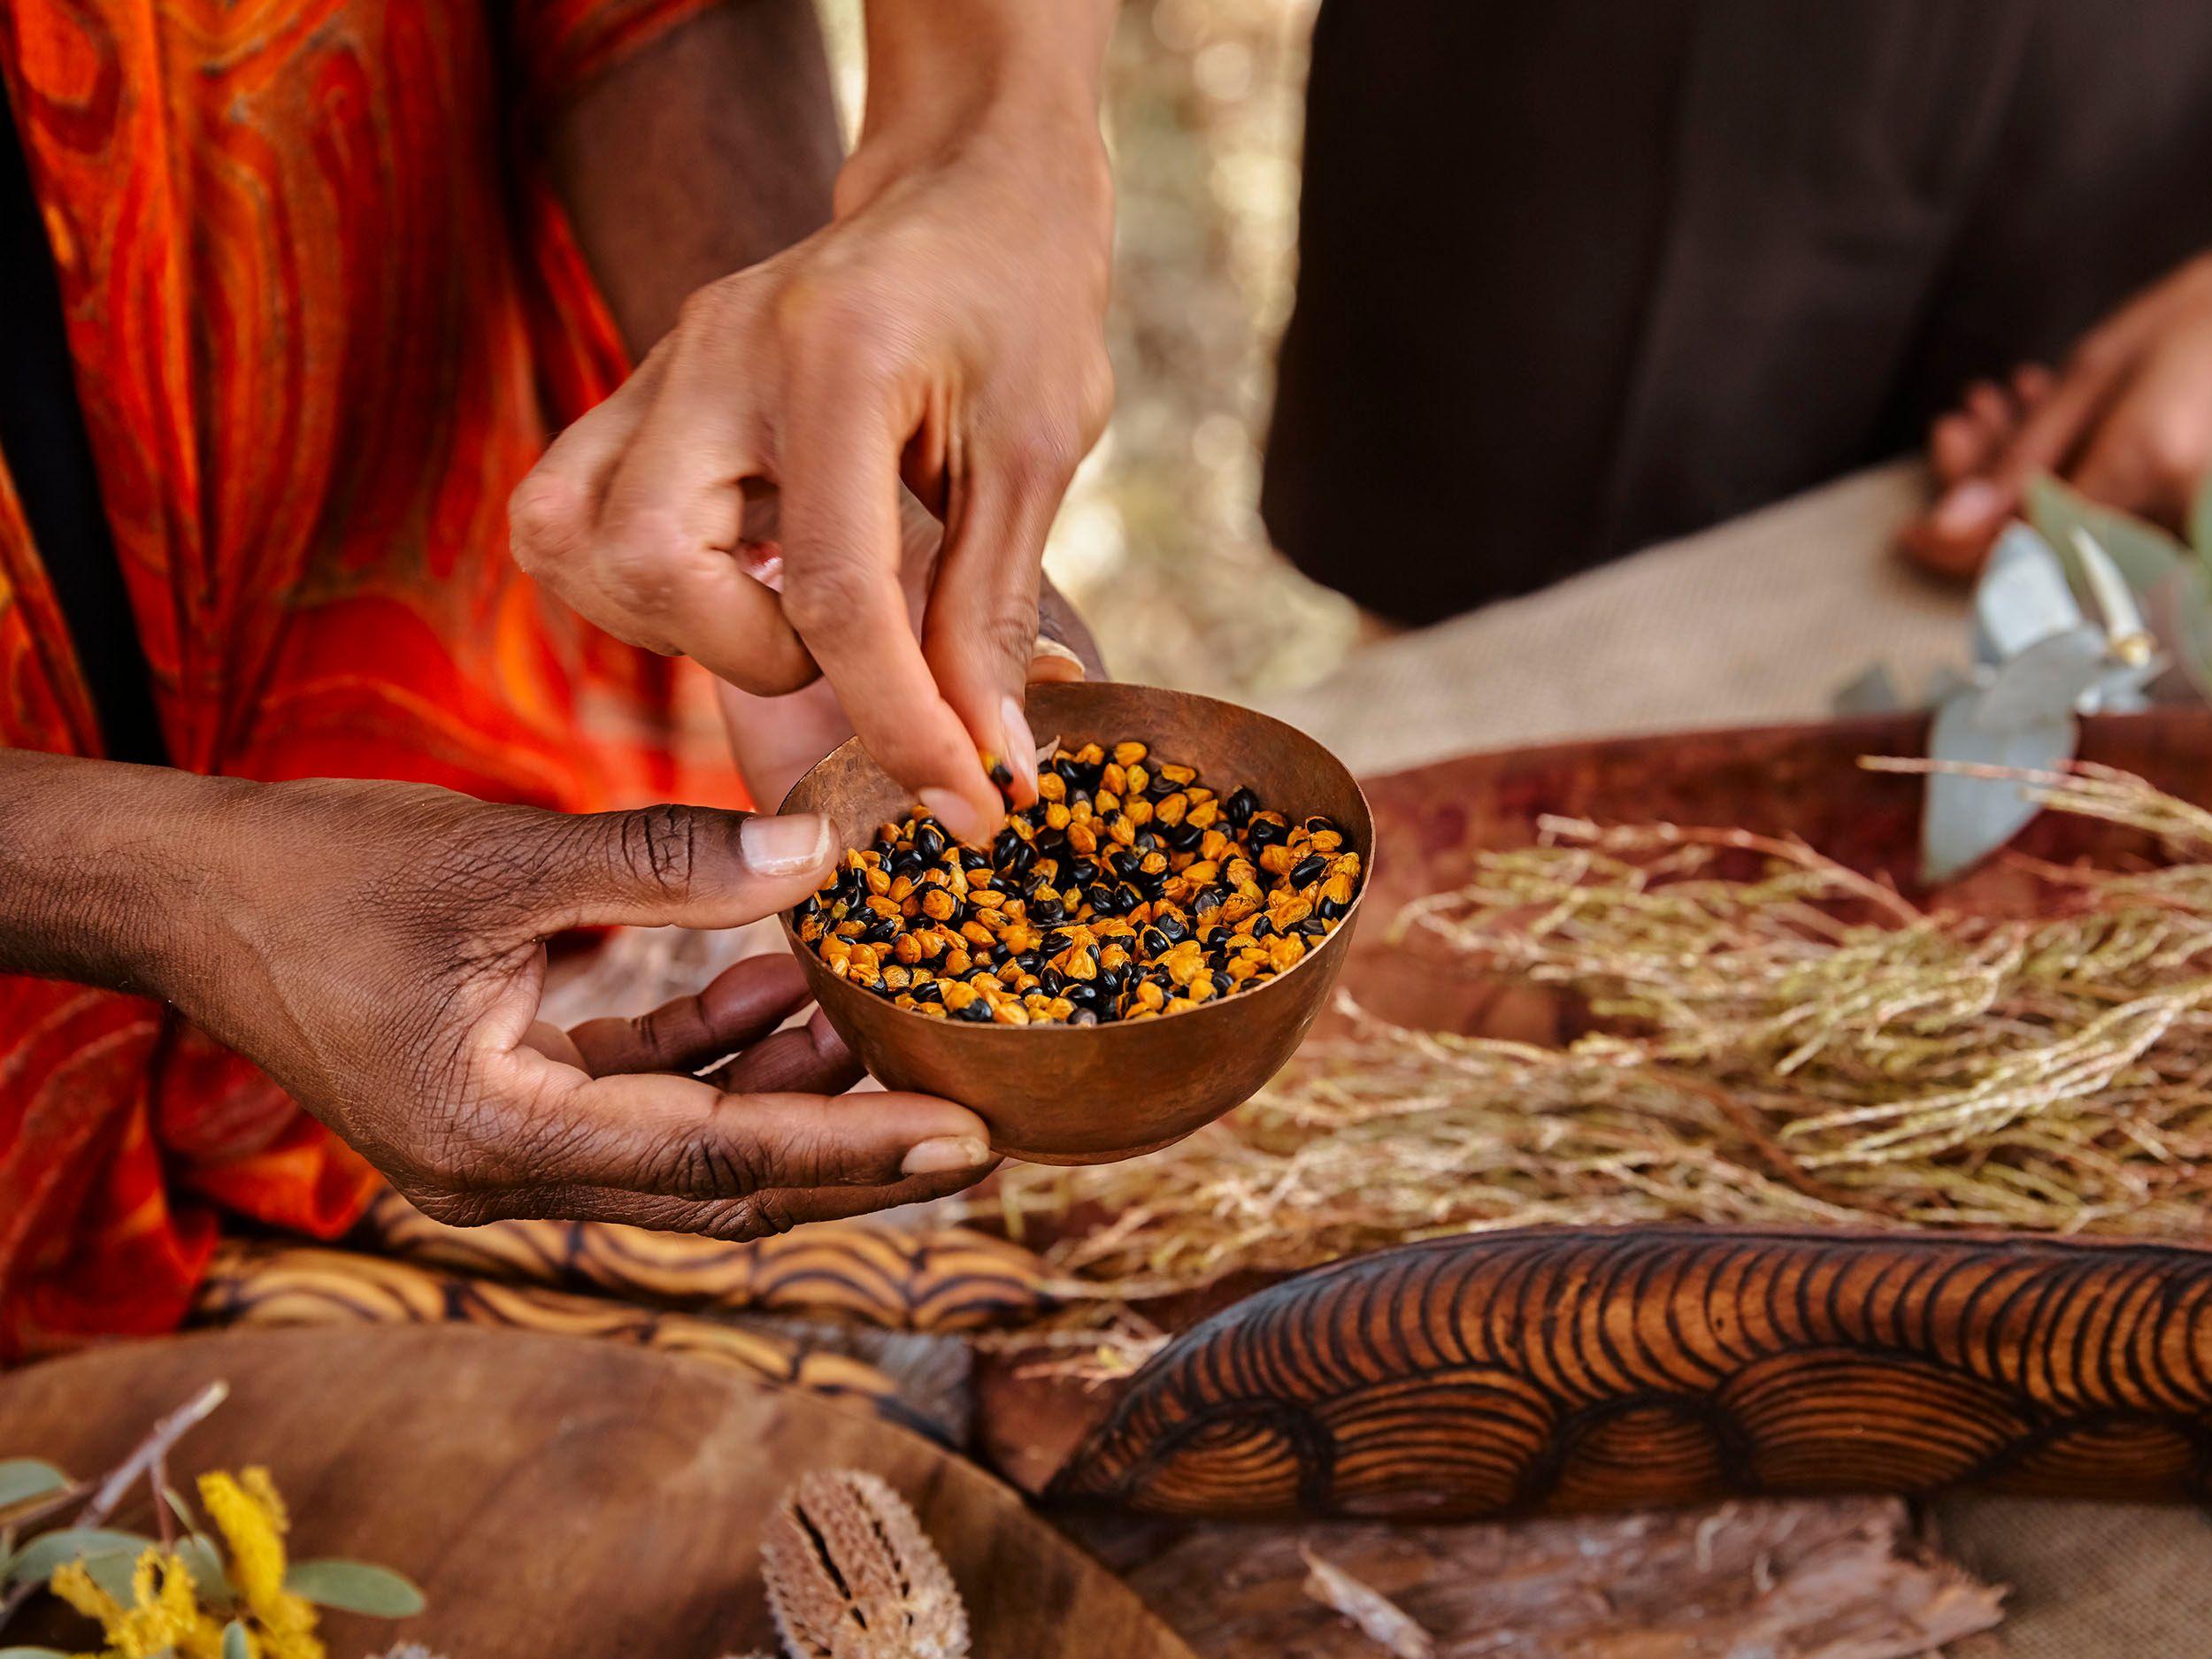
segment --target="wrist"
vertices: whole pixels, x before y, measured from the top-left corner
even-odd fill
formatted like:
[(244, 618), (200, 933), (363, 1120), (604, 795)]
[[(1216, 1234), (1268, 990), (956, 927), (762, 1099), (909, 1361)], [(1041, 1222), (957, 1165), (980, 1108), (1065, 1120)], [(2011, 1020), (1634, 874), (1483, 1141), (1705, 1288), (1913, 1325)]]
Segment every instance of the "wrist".
[(218, 883), (213, 850), (225, 844), (224, 820), (250, 784), (157, 768), (18, 750), (0, 750), (0, 969), (63, 979), (183, 1003), (213, 933), (209, 895)]
[(1048, 169), (1079, 198), (1110, 204), (1110, 182), (1098, 117), (1105, 36), (1112, 7), (1093, 0), (1037, 8), (1031, 0), (874, 1), (868, 12), (869, 91), (860, 140), (841, 172), (836, 191), (837, 218), (856, 211), (898, 179), (965, 159), (996, 157)]

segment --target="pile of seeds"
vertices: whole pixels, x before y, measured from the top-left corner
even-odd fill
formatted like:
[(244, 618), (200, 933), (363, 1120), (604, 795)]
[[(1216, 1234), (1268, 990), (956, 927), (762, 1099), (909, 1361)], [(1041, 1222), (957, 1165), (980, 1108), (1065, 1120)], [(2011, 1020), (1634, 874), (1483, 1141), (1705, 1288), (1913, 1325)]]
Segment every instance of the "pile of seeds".
[(1219, 799), (1191, 767), (1153, 761), (1142, 741), (1056, 749), (1040, 769), (1038, 803), (1010, 817), (987, 852), (957, 844), (926, 814), (881, 826), (872, 846), (848, 853), (838, 875), (794, 911), (797, 934), (838, 976), (926, 1017), (1016, 1025), (1062, 1023), (1077, 1025), (1173, 1014), (1255, 986), (1292, 967), (1349, 911), (1362, 864), (1333, 820), (1313, 816), (1294, 826), (1244, 787)]

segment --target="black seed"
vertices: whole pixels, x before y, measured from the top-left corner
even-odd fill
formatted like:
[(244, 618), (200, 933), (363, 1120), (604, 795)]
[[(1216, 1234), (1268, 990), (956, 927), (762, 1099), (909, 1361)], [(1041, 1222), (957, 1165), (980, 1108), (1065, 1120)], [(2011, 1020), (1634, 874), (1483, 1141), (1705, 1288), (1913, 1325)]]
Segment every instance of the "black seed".
[(940, 984), (935, 979), (910, 987), (910, 995), (917, 1002), (938, 1003), (941, 1002), (941, 991)]
[(1202, 840), (1204, 832), (1199, 826), (1187, 823), (1173, 827), (1164, 833), (1168, 847), (1177, 854), (1195, 851)]
[(1316, 908), (1319, 916), (1329, 920), (1339, 919), (1348, 911), (1349, 905), (1325, 897), (1317, 902)]
[(900, 932), (900, 918), (893, 917), (878, 917), (861, 934), (863, 941), (871, 944), (888, 943), (895, 941)]
[(1157, 901), (1164, 898), (1167, 875), (1164, 872), (1140, 873), (1133, 878), (1134, 885), (1143, 895), (1146, 901)]
[(1139, 944), (1147, 957), (1164, 955), (1174, 942), (1161, 926), (1154, 925), (1144, 928), (1140, 934)]
[(1095, 1009), (1105, 996), (1096, 981), (1075, 981), (1068, 985), (1062, 994), (1079, 1009)]
[(952, 1018), (970, 1023), (989, 1023), (992, 1019), (991, 1010), (984, 1002), (979, 999), (955, 1011)]
[(1099, 1016), (1089, 1008), (1078, 1008), (1071, 1017), (1068, 1024), (1074, 1026), (1094, 1026), (1099, 1023)]
[(1318, 916), (1310, 916), (1296, 925), (1295, 932), (1310, 938), (1325, 937), (1330, 931), (1326, 922)]
[(942, 856), (948, 844), (947, 839), (942, 830), (933, 822), (925, 822), (917, 829), (913, 841), (913, 849), (920, 854), (926, 862), (934, 863)]
[(1328, 867), (1328, 859), (1318, 853), (1310, 855), (1293, 867), (1287, 879), (1293, 887), (1302, 887), (1318, 879)]
[(972, 872), (990, 868), (993, 863), (990, 856), (976, 849), (963, 846), (959, 851), (959, 862), (964, 871)]
[(1233, 988), (1234, 983), (1225, 972), (1217, 972), (1212, 976), (1212, 982), (1217, 995), (1225, 996), (1230, 994)]
[(1314, 815), (1304, 819), (1302, 826), (1311, 834), (1318, 834), (1325, 833), (1341, 833), (1334, 820), (1324, 815)]
[(1180, 787), (1161, 776), (1155, 774), (1149, 778), (1144, 794), (1147, 799), (1156, 803), (1175, 792)]
[(1118, 906), (1117, 914), (1125, 914), (1147, 902), (1147, 895), (1131, 882), (1125, 881), (1115, 890)]
[(1159, 931), (1165, 934), (1171, 942), (1180, 942), (1190, 937), (1190, 930), (1180, 917), (1171, 914), (1159, 919), (1156, 924)]
[(1270, 820), (1261, 820), (1250, 824), (1247, 837), (1255, 852), (1260, 851), (1287, 840), (1288, 832), (1286, 826)]
[(1003, 760), (998, 760), (994, 762), (987, 774), (991, 782), (1003, 794), (1010, 792), (1013, 778), (1010, 769)]
[(1013, 857), (1016, 849), (1020, 843), (1020, 839), (1011, 828), (1008, 827), (1001, 830), (993, 841), (990, 850), (993, 862), (999, 865), (1004, 865)]
[(1027, 907), (1029, 920), (1040, 926), (1053, 926), (1065, 920), (1066, 913), (1064, 904), (1057, 898), (1041, 898), (1030, 901)]
[(1102, 917), (1110, 917), (1118, 913), (1113, 907), (1115, 902), (1113, 889), (1101, 881), (1086, 889), (1083, 895), (1095, 913)]
[(1018, 953), (1012, 960), (1025, 973), (1039, 973), (1044, 964), (1044, 954), (1033, 949)]
[(1224, 804), (1224, 813), (1233, 828), (1243, 829), (1260, 805), (1258, 798), (1248, 787), (1239, 787)]
[(1258, 914), (1254, 918), (1249, 935), (1255, 939), (1263, 939), (1274, 931), (1271, 918), (1266, 914)]
[(1161, 834), (1149, 828), (1139, 832), (1134, 840), (1133, 846), (1140, 853), (1148, 853), (1159, 850), (1163, 844)]
[(1089, 887), (1097, 880), (1101, 866), (1096, 859), (1078, 856), (1068, 871), (1070, 884), (1080, 887)]
[(1130, 969), (1101, 969), (1095, 982), (1100, 986), (1102, 994), (1108, 995), (1118, 995), (1130, 978)]
[(1048, 995), (1056, 996), (1063, 995), (1070, 982), (1066, 975), (1056, 966), (1045, 965), (1039, 975), (1041, 987)]

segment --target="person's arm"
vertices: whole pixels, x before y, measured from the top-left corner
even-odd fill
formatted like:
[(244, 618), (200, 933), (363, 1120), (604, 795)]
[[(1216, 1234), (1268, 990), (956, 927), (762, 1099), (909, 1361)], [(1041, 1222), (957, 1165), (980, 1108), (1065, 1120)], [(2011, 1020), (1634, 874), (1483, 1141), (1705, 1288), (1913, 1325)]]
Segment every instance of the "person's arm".
[[(859, 1071), (824, 1022), (768, 1036), (809, 997), (796, 963), (775, 956), (743, 962), (700, 992), (635, 1020), (593, 1021), (565, 1033), (536, 1022), (547, 934), (589, 923), (734, 926), (795, 902), (828, 874), (838, 857), (826, 823), (672, 807), (581, 817), (495, 805), (425, 786), (325, 780), (267, 785), (0, 749), (0, 970), (67, 979), (161, 999), (263, 1069), (435, 1217), (463, 1225), (511, 1215), (614, 1220), (735, 1237), (955, 1191), (987, 1167), (987, 1132), (965, 1108), (919, 1095), (879, 1093), (833, 1101)], [(710, 1082), (687, 1074), (727, 1059)]]
[[(872, 750), (960, 835), (986, 836), (1002, 810), (978, 751), (1007, 763), (1017, 803), (1033, 799), (1034, 776), (1018, 701), (1035, 649), (1042, 542), (1074, 468), (1102, 427), (1111, 391), (1102, 344), (1112, 205), (1096, 106), (1111, 0), (872, 0), (868, 13), (870, 94), (861, 143), (834, 175), (826, 225), (776, 256), (703, 281), (626, 386), (559, 439), (511, 503), (517, 557), (599, 625), (637, 644), (687, 653), (746, 693), (788, 693), (823, 672)], [(755, 94), (768, 25), (754, 17), (749, 31), (671, 41), (665, 63), (631, 65), (578, 105), (555, 144), (588, 256), (636, 339), (667, 318), (675, 281), (628, 278), (622, 250), (677, 249), (683, 278), (795, 227), (818, 180), (762, 205), (732, 180), (729, 247), (669, 235), (670, 216), (719, 217), (707, 197), (674, 191), (626, 200), (622, 176), (682, 149), (680, 132), (709, 121), (703, 104), (641, 156), (650, 125), (620, 118), (638, 96), (741, 102)], [(902, 479), (947, 526), (918, 634), (899, 581)], [(780, 490), (780, 596), (754, 580), (730, 553), (748, 531), (742, 485)], [(818, 165), (820, 127), (786, 121), (779, 139), (805, 178)], [(761, 164), (745, 117), (721, 111), (702, 165), (727, 141)], [(658, 75), (704, 81), (681, 95)]]

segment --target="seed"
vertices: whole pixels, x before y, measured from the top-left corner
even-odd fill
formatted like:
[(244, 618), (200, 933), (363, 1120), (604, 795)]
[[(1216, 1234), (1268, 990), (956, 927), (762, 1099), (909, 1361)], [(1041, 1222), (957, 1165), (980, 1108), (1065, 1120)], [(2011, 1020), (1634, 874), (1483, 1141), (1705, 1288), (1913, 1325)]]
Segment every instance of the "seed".
[(841, 978), (913, 1012), (978, 1023), (1085, 1025), (1172, 1014), (1249, 989), (1293, 966), (1348, 912), (1363, 869), (1335, 822), (1317, 814), (1296, 818), (1267, 808), (1248, 787), (1219, 798), (1191, 768), (1153, 758), (1141, 742), (1058, 749), (1041, 763), (1037, 803), (1010, 814), (987, 849), (959, 846), (926, 815), (881, 826), (872, 843), (843, 855), (835, 878), (790, 912), (795, 935)]

